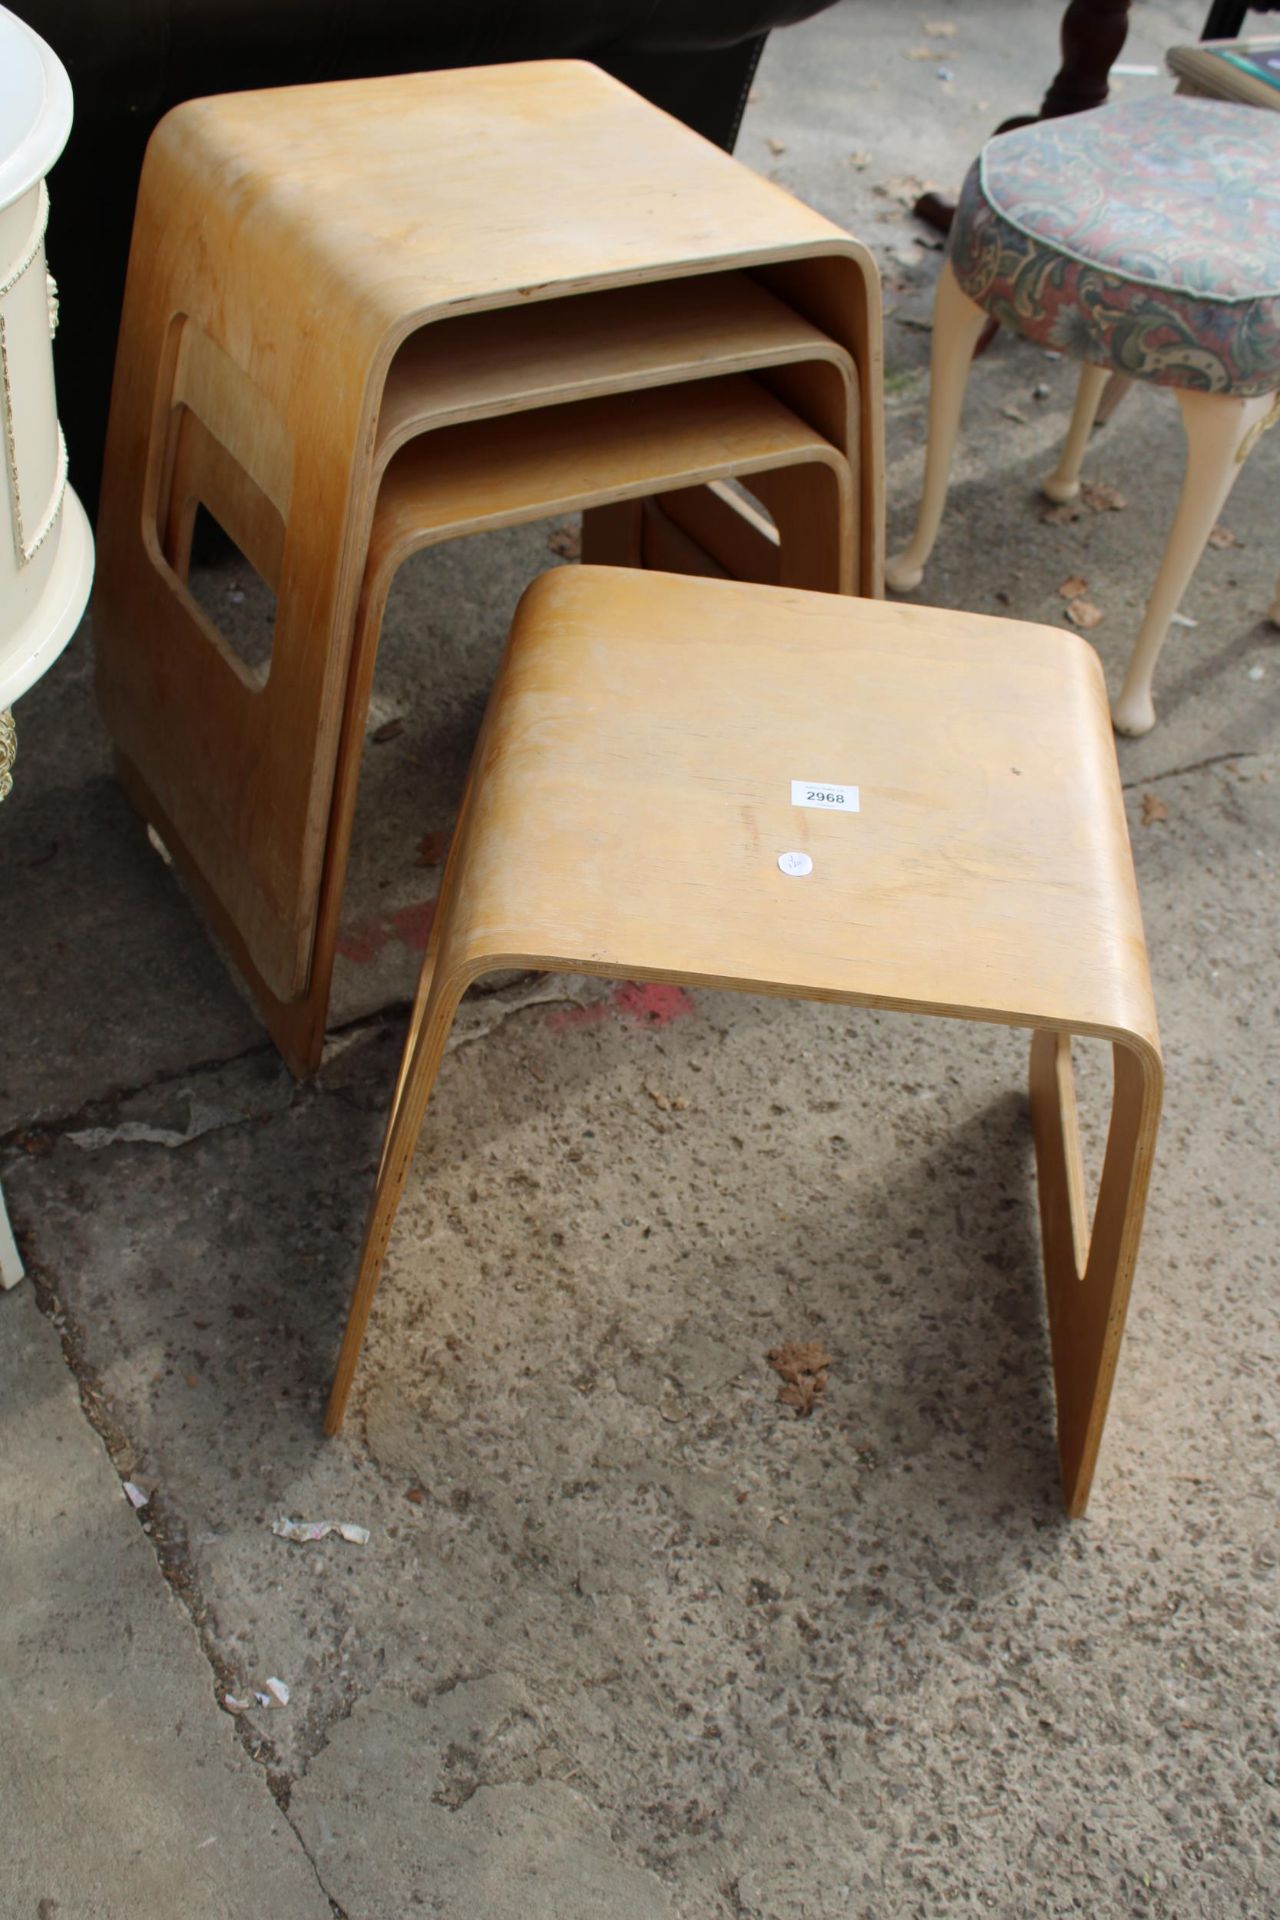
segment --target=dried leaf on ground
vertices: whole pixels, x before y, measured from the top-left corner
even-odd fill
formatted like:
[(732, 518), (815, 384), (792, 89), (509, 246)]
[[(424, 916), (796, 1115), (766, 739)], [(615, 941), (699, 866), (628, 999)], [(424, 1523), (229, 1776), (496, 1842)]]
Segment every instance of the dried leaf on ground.
[(1042, 523), (1054, 525), (1069, 525), (1081, 518), (1083, 509), (1077, 501), (1053, 504), (1041, 510), (1040, 517)]
[(909, 60), (917, 61), (932, 60), (938, 57), (935, 49), (924, 46), (904, 50), (904, 57)]
[(1087, 599), (1078, 597), (1070, 601), (1065, 610), (1067, 619), (1078, 628), (1085, 630), (1092, 630), (1101, 624), (1105, 617), (1103, 610)]
[(848, 157), (851, 164), (860, 171), (870, 164), (873, 155), (868, 151), (861, 150), (851, 153)]
[(1231, 530), (1221, 525), (1214, 525), (1207, 538), (1207, 544), (1211, 547), (1217, 549), (1227, 549), (1238, 548), (1241, 544), (1239, 537)]
[(1127, 500), (1114, 486), (1106, 482), (1084, 482), (1081, 487), (1080, 498), (1089, 509), (1095, 512), (1124, 510), (1127, 506)]
[(803, 1342), (787, 1342), (767, 1352), (768, 1363), (785, 1381), (778, 1393), (778, 1402), (794, 1408), (798, 1417), (807, 1417), (825, 1392), (832, 1358), (819, 1339)]
[(1064, 599), (1073, 600), (1086, 593), (1088, 586), (1088, 581), (1078, 575), (1072, 575), (1062, 582), (1057, 590)]
[(370, 737), (375, 744), (381, 744), (394, 740), (404, 731), (404, 720), (397, 718), (386, 721), (374, 729)]
[(1007, 403), (1000, 408), (1003, 416), (1018, 424), (1028, 424), (1028, 416), (1011, 403)]
[(946, 38), (953, 37), (957, 31), (955, 22), (944, 20), (933, 20), (923, 22), (923, 30), (926, 35), (937, 38)]
[(809, 1417), (822, 1391), (822, 1384), (819, 1376), (805, 1376), (795, 1384), (782, 1387), (777, 1395), (779, 1403), (794, 1407), (798, 1417)]
[(581, 555), (581, 535), (578, 526), (567, 526), (554, 529), (548, 537), (547, 544), (550, 551), (565, 559), (578, 559)]
[(775, 137), (769, 137), (766, 142), (770, 152), (776, 156), (779, 156), (787, 151), (787, 147), (785, 142)]
[(445, 832), (429, 832), (421, 838), (415, 864), (419, 867), (435, 867), (442, 864), (447, 854), (451, 837)]
[(1168, 817), (1168, 810), (1166, 805), (1154, 791), (1147, 791), (1142, 796), (1142, 825), (1147, 826), (1166, 821)]

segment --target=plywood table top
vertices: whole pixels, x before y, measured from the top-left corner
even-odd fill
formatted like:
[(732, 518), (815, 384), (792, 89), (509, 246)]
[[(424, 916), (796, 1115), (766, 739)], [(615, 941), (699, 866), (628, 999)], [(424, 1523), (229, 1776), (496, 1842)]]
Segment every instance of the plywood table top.
[(840, 229), (587, 62), (555, 60), (237, 93), (186, 103), (162, 121), (157, 140), (185, 145), (209, 186), (226, 195), (244, 229), (268, 234), (275, 223), (290, 254), (305, 235), (314, 246), (312, 284), (347, 280), (365, 296), (380, 288), (389, 323), (411, 310), (439, 313), (459, 304), (479, 307), (592, 285), (781, 255), (850, 250)]

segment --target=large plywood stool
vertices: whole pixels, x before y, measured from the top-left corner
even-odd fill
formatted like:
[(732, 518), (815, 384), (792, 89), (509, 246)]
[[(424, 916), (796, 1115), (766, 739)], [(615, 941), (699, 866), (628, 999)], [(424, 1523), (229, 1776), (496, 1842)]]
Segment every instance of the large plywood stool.
[[(326, 1425), (339, 1428), (407, 1171), (460, 995), (485, 971), (512, 966), (694, 984), (995, 1022), (1032, 1029), (1030, 1084), (1064, 1494), (1072, 1514), (1088, 1499), (1124, 1323), (1161, 1105), (1162, 1069), (1142, 928), (1100, 663), (1079, 636), (1021, 623), (721, 581), (582, 567), (543, 576), (522, 599), (480, 737), (406, 1043)], [(1094, 1219), (1087, 1218), (1070, 1055), (1071, 1035), (1098, 1036), (1113, 1043), (1114, 1103)]]
[[(881, 591), (883, 474), (878, 277), (870, 254), (854, 239), (586, 63), (555, 61), (239, 94), (183, 104), (151, 138), (140, 186), (104, 467), (95, 625), (98, 696), (127, 789), (165, 838), (278, 1033), (310, 987), (324, 889), (333, 890), (343, 790), (359, 757), (357, 620), (383, 494), (397, 466), (420, 443), (469, 468), (468, 510), (449, 521), (455, 533), (496, 521), (469, 435), (482, 434), (495, 500), (517, 465), (537, 481), (536, 449), (556, 410), (647, 398), (654, 429), (713, 380), (748, 382), (848, 462), (847, 572), (862, 593)], [(785, 568), (760, 525), (722, 493), (670, 479), (653, 460), (593, 499), (583, 545), (611, 561), (680, 550), (728, 571)], [(252, 672), (193, 599), (186, 576), (191, 517), (200, 503), (221, 523), (277, 596), (269, 672)], [(811, 475), (789, 467), (764, 483), (773, 520), (795, 526), (801, 575)], [(638, 502), (638, 482), (656, 474), (660, 519)]]

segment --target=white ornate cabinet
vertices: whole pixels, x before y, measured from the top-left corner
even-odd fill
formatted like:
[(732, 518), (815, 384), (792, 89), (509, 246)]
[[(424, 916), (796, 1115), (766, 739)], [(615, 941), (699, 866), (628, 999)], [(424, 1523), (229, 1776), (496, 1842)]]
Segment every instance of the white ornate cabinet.
[[(16, 16), (0, 5), (0, 454), (5, 468), (0, 511), (0, 800), (10, 791), (15, 743), (11, 706), (54, 662), (77, 628), (89, 594), (93, 564), (92, 534), (82, 507), (67, 482), (66, 451), (57, 421), (51, 341), (56, 322), (56, 293), (45, 267), (44, 235), (49, 203), (44, 177), (65, 145), (72, 118), (72, 93), (65, 69), (50, 48)], [(13, 1286), (23, 1271), (0, 1193), (0, 1286)]]

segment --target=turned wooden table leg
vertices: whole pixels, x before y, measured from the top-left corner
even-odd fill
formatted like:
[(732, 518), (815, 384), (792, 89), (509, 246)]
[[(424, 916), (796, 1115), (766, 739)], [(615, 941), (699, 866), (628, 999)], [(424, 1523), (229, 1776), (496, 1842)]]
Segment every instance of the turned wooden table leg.
[(1087, 110), (1102, 105), (1107, 98), (1110, 70), (1125, 44), (1128, 29), (1131, 0), (1070, 0), (1063, 17), (1061, 28), (1062, 65), (1043, 100), (1039, 115), (1042, 119)]
[[(999, 132), (1010, 131), (1031, 121), (1086, 110), (1100, 105), (1107, 99), (1110, 70), (1124, 45), (1128, 29), (1131, 0), (1069, 0), (1061, 25), (1062, 65), (1045, 96), (1038, 115), (1011, 119), (1001, 124)], [(942, 233), (949, 232), (955, 209), (955, 200), (931, 190), (918, 198), (913, 210), (918, 218)]]

